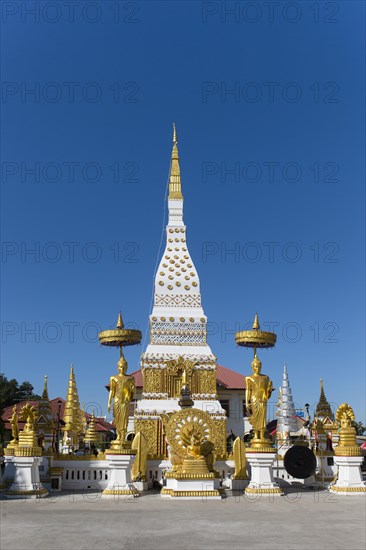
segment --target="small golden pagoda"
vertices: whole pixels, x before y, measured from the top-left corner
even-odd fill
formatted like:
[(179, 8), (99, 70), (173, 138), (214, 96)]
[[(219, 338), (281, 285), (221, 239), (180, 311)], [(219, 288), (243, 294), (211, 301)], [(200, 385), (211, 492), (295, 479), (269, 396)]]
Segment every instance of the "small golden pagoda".
[(91, 416), (89, 425), (86, 431), (84, 439), (84, 442), (90, 444), (98, 442), (98, 436), (96, 428), (96, 424), (95, 415), (94, 411), (93, 411)]

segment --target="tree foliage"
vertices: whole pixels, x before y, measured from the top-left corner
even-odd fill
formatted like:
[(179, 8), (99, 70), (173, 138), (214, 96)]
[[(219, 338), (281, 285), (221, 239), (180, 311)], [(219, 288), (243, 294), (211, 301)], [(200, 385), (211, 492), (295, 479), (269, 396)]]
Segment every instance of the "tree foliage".
[(0, 373), (0, 433), (3, 437), (4, 429), (3, 423), (1, 417), (5, 408), (21, 401), (40, 399), (40, 396), (34, 393), (34, 387), (29, 381), (25, 381), (20, 384), (15, 378), (8, 380), (4, 373)]

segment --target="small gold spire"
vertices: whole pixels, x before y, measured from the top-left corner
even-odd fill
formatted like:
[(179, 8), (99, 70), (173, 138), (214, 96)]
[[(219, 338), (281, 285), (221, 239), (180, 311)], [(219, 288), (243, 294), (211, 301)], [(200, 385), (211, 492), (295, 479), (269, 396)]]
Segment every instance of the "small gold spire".
[(124, 324), (122, 318), (121, 312), (119, 312), (116, 328), (119, 329), (120, 329), (124, 328)]
[(179, 157), (177, 143), (177, 136), (176, 127), (173, 122), (173, 148), (172, 152), (170, 169), (169, 186), (169, 199), (183, 199), (181, 188), (180, 170), (179, 161)]
[(72, 433), (72, 440), (70, 444), (77, 443), (79, 434), (83, 433), (82, 418), (82, 414), (80, 409), (80, 405), (73, 365), (71, 366), (67, 392), (66, 401), (64, 409), (63, 420), (66, 425), (62, 428), (66, 435)]
[(84, 441), (89, 443), (94, 443), (98, 442), (98, 436), (96, 427), (96, 423), (94, 409), (93, 411), (90, 420), (89, 426), (88, 426), (84, 440)]
[(46, 374), (44, 377), (44, 387), (42, 395), (43, 400), (44, 399), (48, 399), (48, 377)]
[(256, 313), (252, 328), (255, 330), (259, 330), (260, 328), (259, 320), (258, 318), (258, 314)]

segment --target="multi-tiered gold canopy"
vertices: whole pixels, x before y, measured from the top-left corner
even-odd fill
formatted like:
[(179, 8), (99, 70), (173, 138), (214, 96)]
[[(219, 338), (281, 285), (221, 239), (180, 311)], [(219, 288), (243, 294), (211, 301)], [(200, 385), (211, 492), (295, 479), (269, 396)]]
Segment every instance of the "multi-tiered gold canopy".
[(99, 340), (101, 345), (105, 346), (114, 347), (120, 347), (120, 356), (123, 357), (123, 347), (135, 345), (141, 343), (142, 335), (141, 331), (134, 329), (129, 329), (125, 328), (122, 318), (121, 311), (118, 316), (117, 324), (115, 329), (107, 330), (100, 332), (98, 335)]
[(275, 346), (277, 338), (276, 334), (271, 332), (261, 331), (259, 322), (258, 318), (258, 314), (256, 314), (252, 328), (252, 330), (248, 330), (237, 332), (235, 335), (235, 340), (237, 345), (244, 347), (250, 348), (254, 348), (254, 357), (256, 354), (256, 348), (270, 348)]

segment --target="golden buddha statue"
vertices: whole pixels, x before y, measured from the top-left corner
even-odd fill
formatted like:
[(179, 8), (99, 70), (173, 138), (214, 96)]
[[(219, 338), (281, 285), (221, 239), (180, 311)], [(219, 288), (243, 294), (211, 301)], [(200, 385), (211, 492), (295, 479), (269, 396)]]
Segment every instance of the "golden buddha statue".
[(38, 416), (37, 414), (36, 407), (27, 403), (23, 407), (21, 411), (21, 417), (25, 422), (24, 428), (19, 435), (19, 445), (22, 446), (37, 447), (36, 437), (36, 433), (35, 424)]
[(254, 438), (251, 443), (251, 447), (262, 447), (268, 445), (269, 441), (265, 436), (266, 428), (267, 402), (271, 395), (273, 390), (273, 386), (272, 382), (267, 375), (262, 375), (261, 370), (262, 364), (255, 353), (252, 363), (252, 368), (253, 374), (246, 377), (246, 408), (252, 413), (249, 419), (254, 431)]
[(9, 421), (11, 425), (12, 437), (13, 438), (10, 442), (8, 446), (9, 448), (18, 445), (19, 441), (19, 430), (18, 423), (19, 419), (16, 405), (14, 405), (13, 409), (13, 413)]
[(114, 399), (113, 410), (114, 422), (117, 434), (117, 438), (112, 444), (122, 446), (125, 442), (129, 416), (129, 404), (134, 395), (135, 389), (134, 378), (125, 374), (128, 366), (123, 354), (118, 361), (118, 374), (110, 377), (110, 387), (108, 403), (108, 411), (109, 413), (112, 401)]

